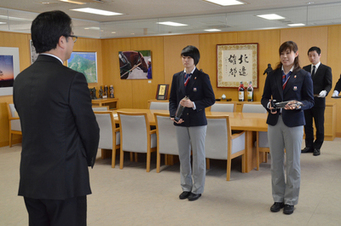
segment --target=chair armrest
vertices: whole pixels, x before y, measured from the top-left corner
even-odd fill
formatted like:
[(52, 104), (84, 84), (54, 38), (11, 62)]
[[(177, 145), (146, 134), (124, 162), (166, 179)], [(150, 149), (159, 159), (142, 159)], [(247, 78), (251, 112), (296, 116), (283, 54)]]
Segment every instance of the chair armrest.
[(9, 120), (17, 120), (21, 118), (18, 117), (9, 117)]
[(244, 131), (240, 133), (236, 133), (232, 135), (231, 134), (231, 139), (234, 139), (239, 137), (245, 133)]

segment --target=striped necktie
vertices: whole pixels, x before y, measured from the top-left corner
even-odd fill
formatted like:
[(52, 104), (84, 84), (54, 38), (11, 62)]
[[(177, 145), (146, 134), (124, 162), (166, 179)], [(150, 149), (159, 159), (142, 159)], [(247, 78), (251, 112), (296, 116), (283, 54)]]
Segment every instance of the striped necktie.
[(188, 83), (190, 78), (191, 78), (191, 74), (185, 74), (184, 84), (186, 87)]

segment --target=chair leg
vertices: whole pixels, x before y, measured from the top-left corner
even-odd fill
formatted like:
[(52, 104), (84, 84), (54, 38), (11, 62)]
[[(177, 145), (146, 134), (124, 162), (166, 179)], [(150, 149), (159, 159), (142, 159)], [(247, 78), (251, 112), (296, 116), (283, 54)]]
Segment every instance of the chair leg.
[(135, 162), (138, 162), (138, 153), (135, 153)]
[(133, 152), (130, 152), (130, 161), (133, 162)]
[(160, 172), (160, 168), (161, 154), (160, 155), (159, 150), (157, 150), (157, 161), (156, 165), (157, 163), (156, 168), (157, 166), (156, 172), (159, 173)]
[(111, 167), (114, 168), (115, 168), (116, 153), (116, 148), (115, 146), (112, 150), (112, 158)]
[(210, 161), (207, 157), (206, 159), (206, 170), (209, 170), (210, 168)]
[(124, 153), (121, 145), (120, 152), (120, 169), (123, 169), (124, 155)]
[(227, 162), (227, 175), (226, 180), (229, 181), (230, 181), (231, 167), (231, 158), (228, 157)]
[(146, 168), (146, 172), (150, 172), (150, 168), (151, 156), (151, 152), (149, 149), (147, 152), (147, 163), (145, 164), (147, 164)]

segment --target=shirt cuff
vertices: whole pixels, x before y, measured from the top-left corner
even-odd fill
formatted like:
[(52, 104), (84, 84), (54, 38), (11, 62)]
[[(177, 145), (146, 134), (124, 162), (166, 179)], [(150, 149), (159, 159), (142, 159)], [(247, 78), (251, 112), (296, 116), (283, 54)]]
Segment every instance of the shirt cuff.
[(191, 109), (196, 110), (196, 106), (194, 101), (193, 104), (193, 108)]

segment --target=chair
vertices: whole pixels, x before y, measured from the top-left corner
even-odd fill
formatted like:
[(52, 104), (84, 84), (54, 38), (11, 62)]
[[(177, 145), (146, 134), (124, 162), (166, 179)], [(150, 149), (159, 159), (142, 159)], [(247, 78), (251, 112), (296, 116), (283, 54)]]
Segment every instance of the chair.
[(169, 102), (161, 102), (151, 101), (149, 104), (149, 109), (154, 110), (169, 110)]
[(19, 116), (17, 112), (13, 103), (7, 103), (8, 114), (9, 126), (9, 147), (12, 147), (12, 135), (15, 134), (22, 135), (22, 133), (20, 121)]
[(109, 111), (109, 106), (100, 106), (102, 107), (96, 106), (94, 106), (92, 107), (93, 111)]
[(220, 103), (216, 103), (211, 106), (211, 111), (216, 112), (234, 112), (235, 110), (235, 104), (233, 103), (222, 104)]
[(167, 155), (178, 155), (177, 140), (176, 135), (176, 131), (175, 127), (170, 119), (169, 114), (155, 113), (154, 115), (156, 124), (157, 144), (157, 173), (161, 172), (160, 171), (161, 154), (165, 154), (165, 164), (168, 165)]
[[(257, 163), (257, 170), (259, 170), (260, 161), (259, 158), (259, 152), (270, 153), (270, 149), (269, 148), (267, 132), (263, 132), (261, 131), (256, 133), (256, 149), (257, 155), (256, 153)], [(251, 113), (267, 113), (267, 110), (260, 104), (243, 104), (242, 112)], [(265, 162), (267, 162), (267, 155), (265, 155)]]
[(239, 156), (242, 156), (242, 172), (244, 173), (246, 169), (245, 144), (245, 132), (237, 133), (232, 135), (230, 123), (229, 116), (207, 116), (207, 121), (208, 121), (206, 134), (205, 145), (206, 159), (222, 159), (227, 160), (227, 173), (226, 180), (229, 181), (231, 172), (231, 160)]
[[(156, 130), (151, 130), (150, 125), (148, 119), (147, 113), (130, 113), (119, 111), (117, 111), (120, 127), (120, 169), (123, 169), (124, 159), (124, 151), (128, 152), (143, 153), (147, 153), (146, 164), (146, 171), (150, 172), (151, 153), (156, 151), (157, 140), (156, 137)], [(131, 159), (132, 161), (132, 154)]]
[(111, 149), (112, 151), (112, 168), (115, 168), (116, 152), (116, 151), (120, 146), (120, 135), (119, 128), (116, 128), (116, 126), (112, 112), (108, 111), (95, 111), (94, 113), (98, 124), (100, 129), (100, 137), (99, 144), (98, 148), (101, 149), (101, 157), (102, 159), (106, 158), (106, 150), (104, 149)]

